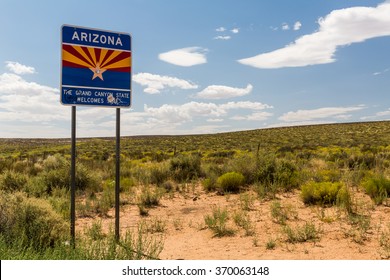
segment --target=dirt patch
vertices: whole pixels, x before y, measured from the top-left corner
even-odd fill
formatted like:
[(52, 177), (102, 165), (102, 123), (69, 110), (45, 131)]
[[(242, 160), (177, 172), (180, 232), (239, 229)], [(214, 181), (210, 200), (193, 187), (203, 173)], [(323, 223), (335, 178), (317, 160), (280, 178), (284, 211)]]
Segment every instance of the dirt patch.
[[(153, 221), (160, 221), (163, 225), (159, 232), (152, 233), (164, 237), (164, 248), (159, 257), (163, 259), (188, 259), (193, 260), (232, 259), (236, 260), (257, 259), (299, 259), (322, 260), (343, 259), (352, 260), (356, 259), (365, 260), (371, 260), (389, 258), (390, 254), (390, 208), (385, 206), (375, 206), (365, 194), (358, 192), (353, 194), (357, 214), (352, 216), (347, 215), (345, 211), (335, 206), (326, 208), (315, 206), (305, 206), (301, 200), (299, 191), (278, 195), (275, 199), (263, 200), (258, 199), (254, 193), (234, 194), (222, 196), (205, 192), (199, 187), (189, 193), (182, 194), (178, 193), (167, 195), (160, 200), (160, 206), (150, 209), (147, 217), (140, 216), (137, 205), (121, 205), (120, 220), (121, 231), (135, 230), (140, 222), (149, 223)], [(227, 210), (229, 218), (226, 225), (234, 234), (221, 237), (216, 237), (214, 232), (207, 227), (205, 221), (205, 216), (212, 214), (215, 209)], [(95, 221), (101, 219), (105, 231), (114, 227), (114, 211), (111, 210), (106, 218), (77, 218), (76, 229), (82, 232)], [(238, 217), (244, 217), (249, 230), (237, 221)]]

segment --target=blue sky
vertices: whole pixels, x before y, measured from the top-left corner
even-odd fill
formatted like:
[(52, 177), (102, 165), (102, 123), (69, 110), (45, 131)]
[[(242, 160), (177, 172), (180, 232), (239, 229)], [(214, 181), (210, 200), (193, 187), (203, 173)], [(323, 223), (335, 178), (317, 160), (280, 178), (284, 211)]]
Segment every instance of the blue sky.
[[(61, 26), (65, 24), (130, 33), (132, 37), (132, 108), (121, 110), (121, 135), (185, 134), (212, 133), (273, 127), (327, 123), (385, 120), (390, 118), (390, 1), (342, 0), (315, 1), (309, 0), (252, 0), (238, 1), (228, 0), (198, 1), (160, 0), (96, 1), (50, 1), (36, 0), (32, 1), (0, 0), (0, 137), (70, 137), (70, 107), (61, 105), (59, 96), (61, 64)], [(78, 106), (77, 111), (77, 137), (115, 136), (115, 109), (110, 108)]]

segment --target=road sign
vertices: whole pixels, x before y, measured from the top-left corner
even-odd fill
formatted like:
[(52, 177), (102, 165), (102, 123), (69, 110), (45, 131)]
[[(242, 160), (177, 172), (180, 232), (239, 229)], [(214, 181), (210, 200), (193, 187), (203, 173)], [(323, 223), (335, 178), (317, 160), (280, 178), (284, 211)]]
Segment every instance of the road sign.
[(88, 28), (75, 26), (63, 25), (62, 30), (61, 83), (61, 103), (65, 105), (81, 105), (114, 107), (118, 108), (131, 106), (131, 38), (130, 34)]

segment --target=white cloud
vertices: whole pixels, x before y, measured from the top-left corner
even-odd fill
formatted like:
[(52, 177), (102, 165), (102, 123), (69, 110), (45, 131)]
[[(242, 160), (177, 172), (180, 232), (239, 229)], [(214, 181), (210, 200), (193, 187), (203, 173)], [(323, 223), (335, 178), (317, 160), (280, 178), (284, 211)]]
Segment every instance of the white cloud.
[(369, 120), (386, 119), (390, 116), (390, 107), (388, 110), (384, 111), (377, 112), (375, 115), (362, 117), (361, 116), (361, 120), (365, 121)]
[(214, 31), (221, 32), (225, 32), (226, 30), (226, 28), (224, 27), (220, 27), (218, 28)]
[(378, 76), (376, 75), (381, 75), (389, 71), (390, 69), (390, 68), (388, 68), (382, 71), (376, 72), (375, 72), (371, 75)]
[(10, 73), (5, 73), (0, 75), (0, 97), (5, 96), (12, 96), (16, 95), (27, 96), (33, 96), (38, 95), (42, 92), (58, 92), (58, 89), (56, 89), (41, 85), (34, 82), (28, 82), (18, 75)]
[(26, 74), (32, 74), (36, 73), (34, 67), (24, 65), (17, 62), (10, 61), (6, 61), (6, 68), (10, 71), (14, 73), (19, 75)]
[[(0, 137), (46, 137), (50, 138), (63, 137), (70, 137), (70, 107), (60, 104), (58, 89), (27, 81), (20, 76), (12, 73), (0, 74)], [(201, 102), (190, 102), (178, 105), (172, 104), (165, 104), (161, 106), (153, 107), (145, 105), (141, 112), (136, 112), (132, 110), (122, 110), (121, 119), (123, 124), (127, 123), (132, 125), (123, 125), (122, 135), (173, 134), (218, 132), (228, 127), (220, 124), (233, 113), (244, 113), (250, 115), (246, 117), (247, 121), (265, 117), (263, 111), (273, 107), (259, 102), (241, 101), (243, 102), (228, 102), (220, 104)], [(115, 110), (98, 107), (87, 107), (79, 106), (77, 110), (77, 137), (93, 137), (114, 135), (115, 123)], [(170, 86), (189, 88), (197, 86), (186, 81), (175, 78), (149, 74), (140, 73), (135, 75), (138, 82), (142, 81), (144, 85), (153, 89), (153, 82), (161, 82), (164, 88)]]
[(345, 46), (354, 43), (361, 42), (372, 38), (390, 35), (390, 1), (387, 1), (375, 7), (355, 7), (337, 10), (333, 11), (324, 18), (318, 19), (319, 28), (317, 32), (300, 37), (294, 42), (285, 47), (268, 53), (264, 53), (251, 57), (239, 60), (237, 62), (258, 68), (266, 68), (270, 69), (288, 67), (299, 67), (311, 65), (331, 63), (337, 60), (333, 57), (338, 47)]
[(251, 84), (248, 84), (246, 88), (237, 88), (219, 85), (213, 85), (209, 86), (200, 92), (195, 95), (195, 97), (205, 99), (225, 99), (242, 96), (249, 94), (252, 91), (253, 87)]
[(285, 23), (283, 23), (282, 26), (282, 30), (286, 30), (285, 31), (290, 29), (289, 25)]
[(206, 55), (204, 54), (208, 51), (206, 49), (198, 47), (190, 47), (186, 48), (172, 50), (164, 53), (159, 54), (159, 59), (172, 64), (185, 67), (193, 66), (195, 65), (207, 63)]
[(18, 75), (9, 73), (0, 74), (0, 107), (3, 111), (0, 119), (3, 121), (6, 119), (11, 120), (20, 120), (28, 122), (35, 121), (40, 121), (58, 119), (63, 119), (64, 115), (61, 114), (61, 110), (57, 110), (60, 105), (59, 96), (59, 90), (51, 87), (41, 85), (34, 82), (28, 82)]
[(141, 85), (146, 87), (144, 90), (145, 93), (153, 94), (157, 94), (167, 87), (171, 88), (190, 89), (195, 89), (199, 86), (188, 81), (180, 79), (175, 77), (163, 76), (154, 74), (146, 73), (139, 73), (132, 76), (133, 81)]
[(301, 29), (302, 25), (300, 21), (296, 21), (298, 22), (295, 22), (293, 29), (293, 30), (297, 31)]
[(144, 106), (144, 110), (148, 117), (151, 117), (162, 122), (174, 124), (180, 124), (191, 121), (194, 117), (205, 116), (211, 116), (218, 117), (227, 113), (217, 105), (213, 103), (208, 103), (190, 102), (181, 105), (165, 104), (160, 107), (155, 108), (153, 107)]
[(192, 101), (181, 105), (169, 104), (165, 104), (160, 107), (150, 107), (145, 104), (144, 109), (145, 117), (150, 121), (175, 125), (179, 125), (193, 121), (194, 118), (205, 117), (209, 120), (216, 120), (220, 121), (222, 117), (227, 115), (230, 110), (234, 110), (241, 109), (254, 111), (253, 118), (255, 118), (257, 113), (262, 110), (273, 108), (272, 106), (258, 102), (252, 102), (248, 101), (242, 102), (230, 102), (222, 104), (196, 102)]
[(239, 28), (232, 28), (234, 29), (230, 30), (233, 34), (235, 34), (239, 33)]
[(265, 104), (258, 102), (245, 101), (242, 101), (238, 102), (230, 102), (223, 104), (220, 105), (220, 106), (223, 110), (240, 109), (247, 109), (256, 111), (257, 110), (271, 109), (274, 107), (273, 106)]
[(223, 122), (224, 120), (219, 118), (215, 118), (213, 119), (208, 119), (205, 121), (210, 122)]
[(235, 120), (257, 121), (261, 121), (266, 120), (270, 117), (273, 116), (273, 113), (267, 112), (255, 112), (251, 114), (246, 116), (235, 116), (230, 119)]
[(267, 128), (285, 127), (304, 126), (310, 125), (327, 124), (336, 123), (334, 120), (333, 122), (328, 120), (324, 121), (320, 121), (316, 120), (318, 121), (310, 121), (294, 122), (290, 122), (274, 123), (267, 126)]
[(345, 119), (346, 113), (361, 110), (365, 108), (362, 104), (361, 106), (345, 107), (327, 107), (309, 110), (300, 110), (293, 112), (291, 111), (282, 115), (279, 119), (286, 122), (305, 122), (319, 119), (332, 118)]
[[(18, 137), (29, 137), (33, 134), (37, 134), (36, 137), (59, 137), (55, 134), (60, 130), (56, 128), (55, 122), (67, 120), (71, 117), (65, 107), (60, 104), (59, 95), (59, 90), (57, 89), (24, 80), (23, 78), (15, 74), (9, 73), (0, 74), (0, 135), (10, 137), (15, 137), (14, 133), (18, 133)], [(24, 133), (20, 133), (20, 129), (16, 129), (16, 127), (23, 127)], [(32, 130), (37, 127), (41, 128), (33, 132)], [(41, 132), (44, 128), (47, 132)], [(15, 128), (10, 129), (11, 126)]]
[[(61, 105), (58, 89), (32, 82), (27, 81), (20, 76), (12, 73), (4, 73), (0, 75), (0, 137), (39, 137), (46, 138), (69, 137), (71, 132), (69, 128), (71, 118), (70, 107)], [(106, 108), (87, 108), (80, 106), (77, 110), (77, 126), (82, 128), (77, 133), (78, 136), (84, 137), (101, 136), (113, 134), (114, 125), (110, 128), (101, 127), (99, 124), (107, 118), (115, 118), (113, 111)]]
[(214, 39), (219, 40), (230, 40), (231, 38), (231, 36), (227, 35), (225, 36), (218, 36), (214, 37)]

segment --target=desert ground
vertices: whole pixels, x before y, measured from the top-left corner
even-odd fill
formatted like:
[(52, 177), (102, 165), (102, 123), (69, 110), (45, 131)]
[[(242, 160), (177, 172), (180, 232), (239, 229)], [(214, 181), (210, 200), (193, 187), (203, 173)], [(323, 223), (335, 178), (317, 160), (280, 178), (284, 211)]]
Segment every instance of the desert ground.
[[(220, 195), (215, 193), (206, 193), (201, 186), (191, 186), (187, 192), (183, 193), (176, 192), (170, 195), (165, 195), (160, 201), (160, 205), (150, 209), (147, 217), (140, 216), (138, 206), (129, 204), (121, 206), (120, 215), (120, 227), (122, 232), (136, 229), (139, 223), (149, 224), (151, 234), (157, 238), (162, 238), (164, 246), (159, 258), (168, 260), (172, 259), (199, 260), (227, 259), (232, 260), (253, 260), (257, 259), (278, 260), (369, 260), (389, 259), (390, 251), (388, 246), (390, 238), (390, 207), (385, 204), (376, 206), (367, 195), (357, 190), (353, 192), (354, 206), (357, 214), (352, 217), (339, 207), (306, 206), (300, 197), (300, 191), (296, 190), (292, 192), (280, 194), (273, 198), (263, 199), (258, 199), (255, 193), (248, 192), (239, 194)], [(219, 208), (227, 211), (229, 218), (227, 222), (228, 233), (220, 237), (207, 227), (204, 217)], [(114, 210), (112, 209), (106, 217), (96, 217), (78, 218), (76, 226), (80, 233), (99, 219), (105, 231), (114, 225)], [(306, 224), (314, 225), (311, 231), (316, 236), (305, 241), (292, 241), (286, 231), (286, 227), (298, 232)], [(235, 221), (237, 216), (247, 217), (247, 227), (239, 226)]]

